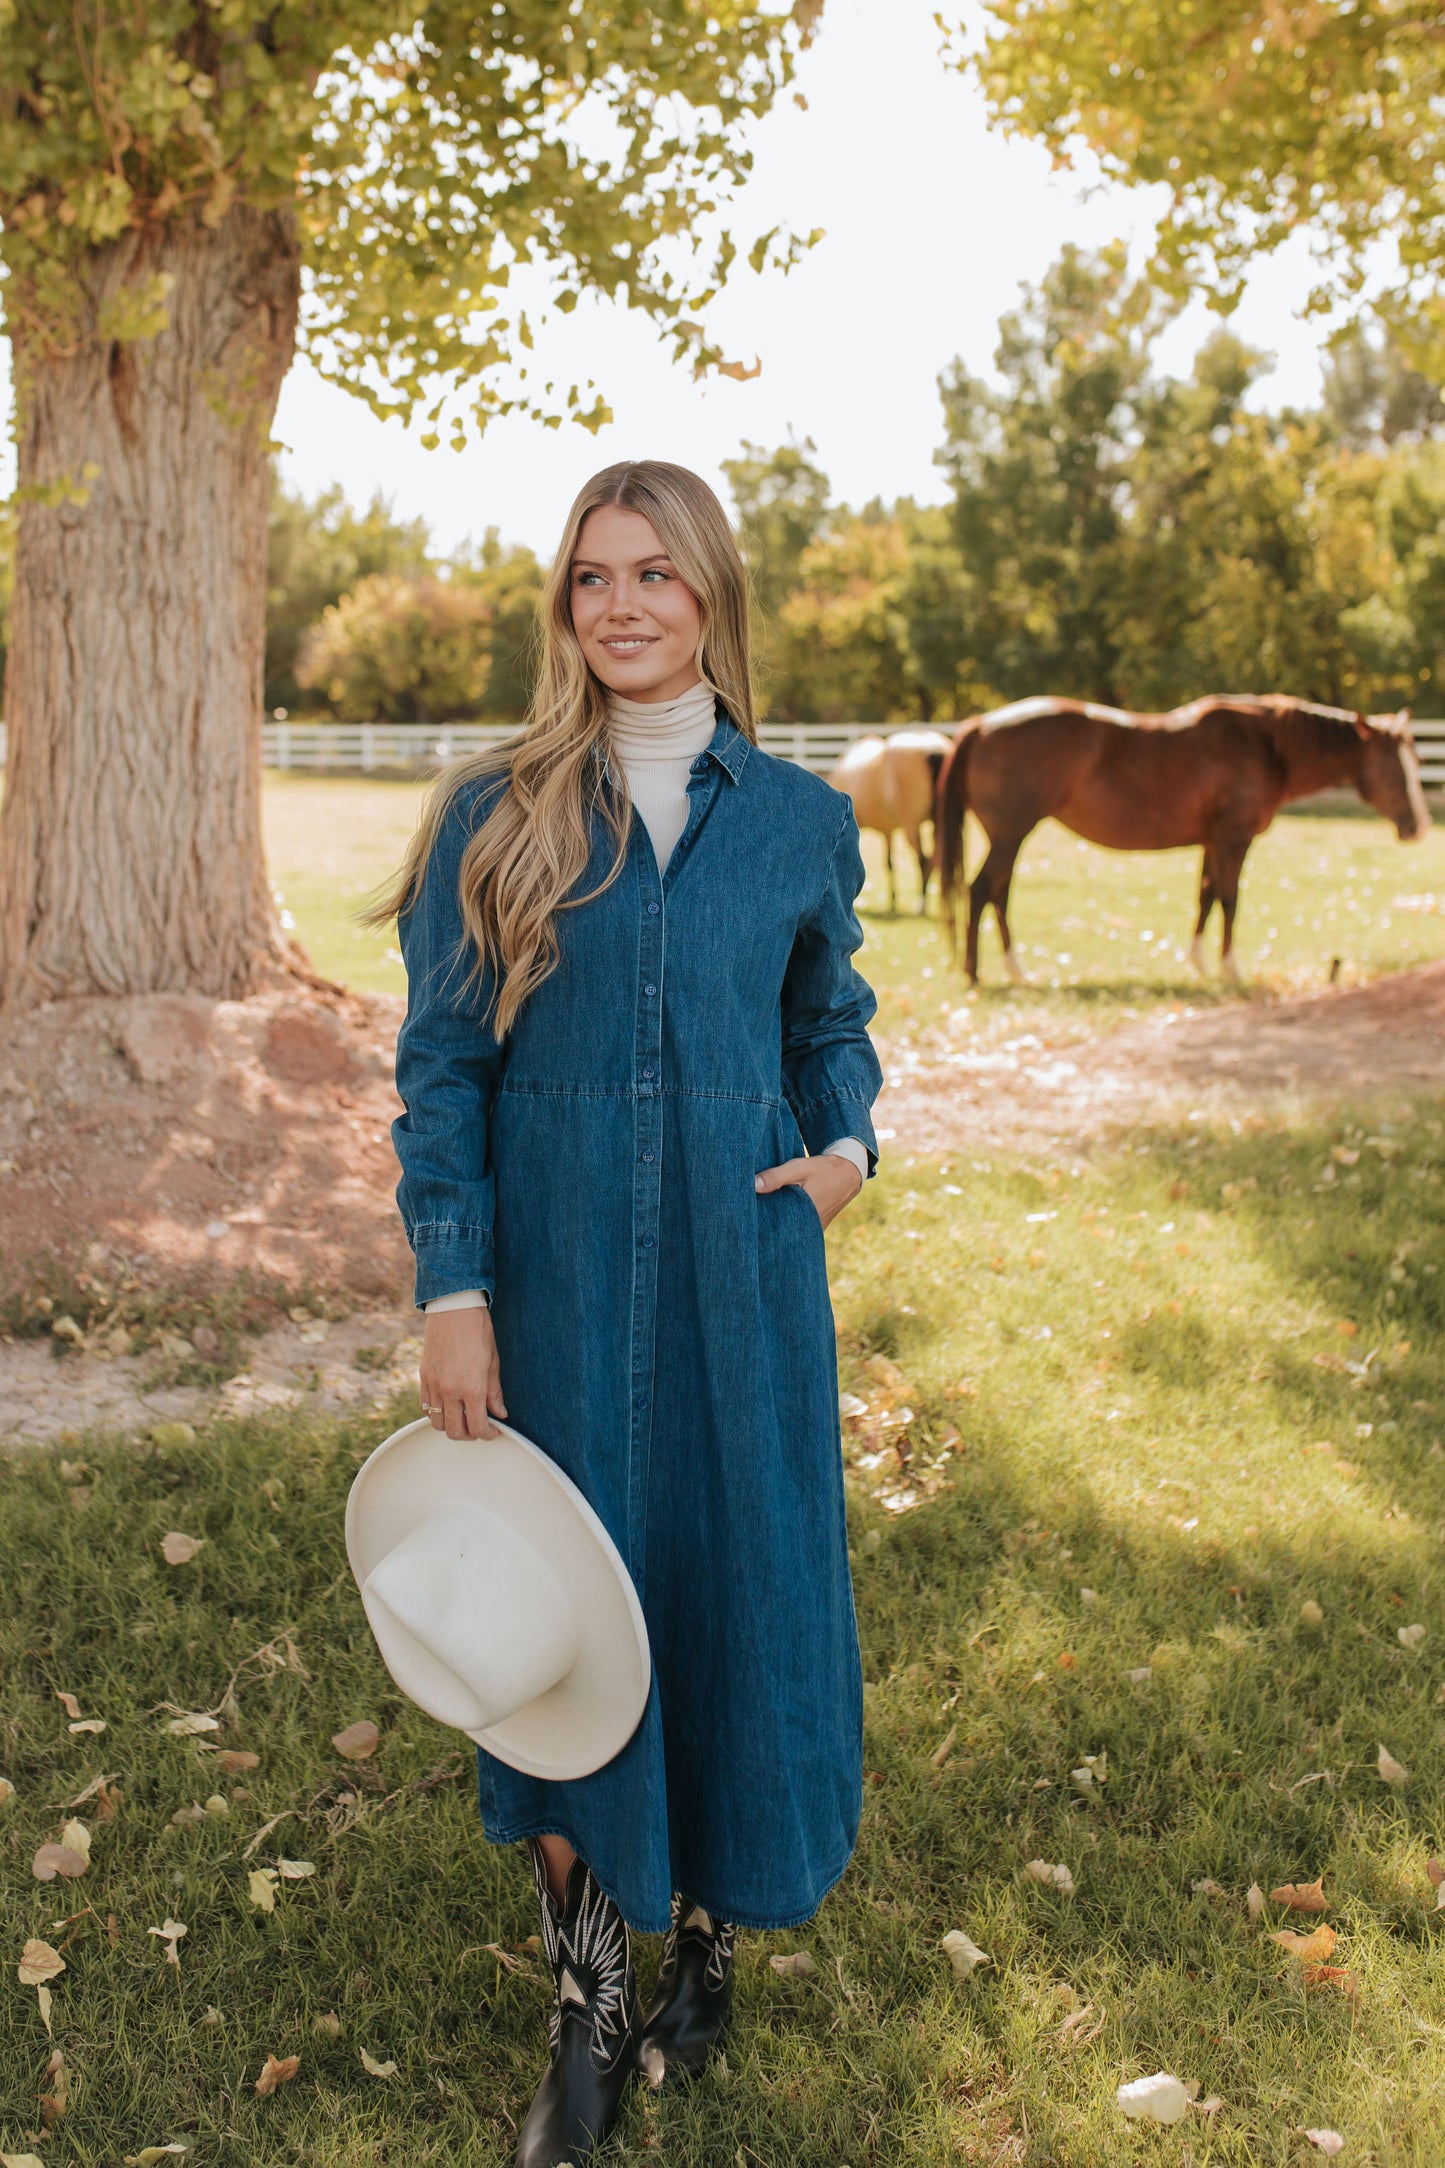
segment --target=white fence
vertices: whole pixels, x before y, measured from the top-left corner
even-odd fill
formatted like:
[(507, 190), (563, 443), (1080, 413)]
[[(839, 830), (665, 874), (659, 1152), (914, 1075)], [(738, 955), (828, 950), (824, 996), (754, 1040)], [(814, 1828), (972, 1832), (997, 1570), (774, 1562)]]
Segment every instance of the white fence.
[[(513, 735), (513, 725), (419, 725), (307, 723), (271, 720), (263, 727), (263, 759), (266, 767), (284, 771), (386, 773), (427, 771), (458, 756)], [(851, 742), (880, 726), (855, 723), (832, 725), (763, 723), (758, 731), (761, 744), (770, 752), (825, 773)], [(1445, 790), (1445, 719), (1416, 720), (1413, 726), (1427, 788)], [(0, 767), (5, 759), (5, 725), (0, 722)]]

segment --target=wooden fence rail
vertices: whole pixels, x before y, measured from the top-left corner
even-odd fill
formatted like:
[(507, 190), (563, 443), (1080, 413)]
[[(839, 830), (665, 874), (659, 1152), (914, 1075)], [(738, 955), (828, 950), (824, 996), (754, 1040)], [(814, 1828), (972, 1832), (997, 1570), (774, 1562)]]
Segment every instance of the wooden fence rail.
[[(511, 735), (513, 726), (462, 723), (446, 725), (341, 724), (270, 720), (263, 727), (263, 761), (268, 768), (285, 772), (421, 773)], [(758, 733), (764, 749), (821, 773), (827, 771), (851, 742), (880, 726), (860, 723), (829, 725), (762, 723)], [(1422, 719), (1413, 724), (1426, 787), (1445, 790), (1445, 719)], [(0, 722), (0, 767), (5, 759), (5, 725)]]

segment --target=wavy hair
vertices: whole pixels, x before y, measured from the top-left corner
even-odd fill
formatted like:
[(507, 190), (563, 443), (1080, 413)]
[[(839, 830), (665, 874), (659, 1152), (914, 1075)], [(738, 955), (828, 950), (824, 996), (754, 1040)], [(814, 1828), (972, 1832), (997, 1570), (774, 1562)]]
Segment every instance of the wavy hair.
[[(746, 571), (721, 502), (702, 479), (686, 468), (655, 460), (609, 466), (588, 480), (573, 504), (538, 607), (534, 687), (521, 734), (453, 765), (434, 784), (396, 880), (367, 907), (361, 923), (382, 928), (415, 905), (440, 830), (456, 800), (474, 785), (500, 779), (505, 787), (478, 795), (489, 807), (463, 850), (458, 897), (474, 978), (494, 981), (487, 1022), (497, 1038), (505, 1038), (527, 998), (560, 961), (556, 917), (599, 896), (621, 874), (631, 804), (624, 775), (613, 799), (600, 790), (608, 717), (607, 691), (586, 664), (571, 618), (571, 573), (583, 523), (594, 510), (615, 506), (645, 516), (700, 607), (701, 628), (695, 664), (738, 728), (756, 743)], [(585, 895), (573, 894), (591, 856), (591, 810), (600, 805), (615, 842), (614, 858), (603, 880)]]

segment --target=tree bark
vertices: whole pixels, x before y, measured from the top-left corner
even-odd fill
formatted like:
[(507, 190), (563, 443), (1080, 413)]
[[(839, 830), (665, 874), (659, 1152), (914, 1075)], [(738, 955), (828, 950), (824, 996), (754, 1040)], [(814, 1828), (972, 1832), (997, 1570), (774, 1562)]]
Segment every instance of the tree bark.
[[(22, 297), (11, 295), (21, 499), (6, 689), (9, 748), (0, 834), (0, 1002), (21, 1005), (60, 995), (185, 990), (232, 998), (251, 990), (289, 960), (265, 875), (260, 819), (262, 697), (270, 424), (295, 341), (300, 256), (289, 217), (240, 206), (211, 231), (197, 221), (130, 236), (88, 260), (81, 332), (65, 354), (43, 351), (26, 333)], [(167, 326), (155, 339), (119, 343), (103, 333), (117, 297), (158, 270), (172, 275)]]

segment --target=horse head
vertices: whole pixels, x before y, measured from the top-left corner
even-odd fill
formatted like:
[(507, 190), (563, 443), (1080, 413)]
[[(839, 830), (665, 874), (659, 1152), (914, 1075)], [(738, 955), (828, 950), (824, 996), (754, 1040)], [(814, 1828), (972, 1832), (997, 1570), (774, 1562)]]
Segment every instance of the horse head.
[(1411, 729), (1411, 710), (1403, 709), (1394, 715), (1357, 716), (1355, 725), (1362, 742), (1359, 776), (1360, 796), (1394, 824), (1401, 841), (1420, 840), (1432, 825), (1421, 782), (1419, 762)]

